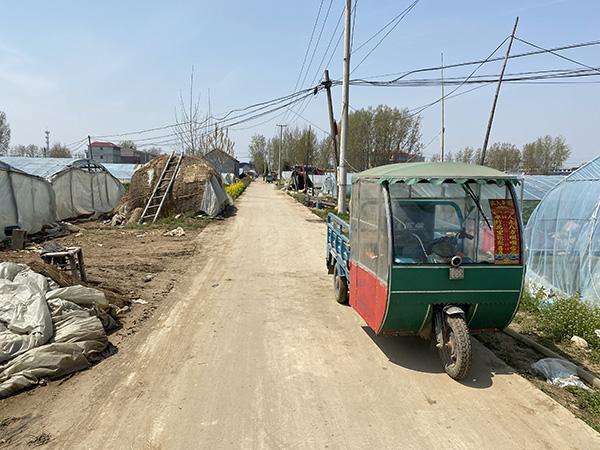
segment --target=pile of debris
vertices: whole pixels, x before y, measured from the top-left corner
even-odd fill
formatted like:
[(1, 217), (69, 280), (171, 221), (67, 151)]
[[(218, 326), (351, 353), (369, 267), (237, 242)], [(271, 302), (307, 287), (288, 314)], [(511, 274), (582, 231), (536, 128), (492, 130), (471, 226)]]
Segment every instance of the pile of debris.
[(53, 280), (31, 270), (27, 265), (3, 261), (0, 265), (0, 399), (9, 396), (22, 390), (71, 373), (88, 368), (95, 362), (110, 354), (113, 349), (110, 345), (106, 333), (117, 327), (117, 322), (111, 314), (115, 308), (108, 302), (103, 292), (80, 285), (61, 287)]
[[(231, 202), (225, 191), (221, 177), (207, 159), (197, 156), (185, 155), (182, 159), (180, 166), (172, 187), (166, 198), (161, 211), (162, 216), (174, 215), (179, 213), (190, 214), (203, 214), (214, 217), (221, 213)], [(127, 223), (138, 223), (144, 208), (148, 202), (168, 160), (168, 155), (163, 155), (152, 160), (137, 170), (132, 177), (128, 192), (123, 198), (112, 221), (113, 226)]]

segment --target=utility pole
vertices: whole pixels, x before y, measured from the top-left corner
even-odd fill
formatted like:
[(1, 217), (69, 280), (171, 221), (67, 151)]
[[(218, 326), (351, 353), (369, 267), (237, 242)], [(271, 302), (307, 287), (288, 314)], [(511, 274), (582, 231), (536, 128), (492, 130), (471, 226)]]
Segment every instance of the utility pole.
[(49, 139), (50, 131), (46, 130), (45, 133), (45, 137), (46, 145), (44, 149), (44, 158), (46, 158), (49, 152)]
[(278, 162), (278, 181), (281, 180), (282, 175), (281, 160), (281, 156), (283, 149), (283, 128), (287, 127), (287, 125), (283, 124), (279, 124), (277, 125), (280, 129), (280, 136)]
[(445, 156), (445, 98), (444, 75), (444, 62), (443, 53), (441, 53), (441, 119), (442, 123), (441, 128), (441, 162), (444, 162)]
[(482, 151), (480, 164), (483, 165), (485, 161), (485, 158), (492, 126), (496, 107), (505, 71), (516, 32), (519, 20), (517, 16), (512, 33), (510, 37), (509, 43), (503, 64), (500, 75), (494, 98), (492, 108), (490, 114)]
[(338, 197), (337, 208), (339, 213), (347, 213), (346, 196), (346, 160), (348, 140), (349, 92), (350, 58), (351, 24), (351, 0), (346, 0), (345, 13), (344, 55), (343, 68), (343, 79), (341, 125), (340, 159), (337, 177), (338, 187)]
[(88, 158), (89, 160), (93, 160), (92, 153), (91, 137), (92, 136), (88, 135)]
[(328, 69), (324, 71), (324, 82), (323, 84), (326, 90), (327, 94), (328, 108), (330, 124), (331, 138), (333, 150), (335, 168), (337, 174), (338, 160), (339, 160), (338, 153), (337, 136), (338, 132), (337, 128), (337, 124), (334, 117), (331, 88), (331, 82)]

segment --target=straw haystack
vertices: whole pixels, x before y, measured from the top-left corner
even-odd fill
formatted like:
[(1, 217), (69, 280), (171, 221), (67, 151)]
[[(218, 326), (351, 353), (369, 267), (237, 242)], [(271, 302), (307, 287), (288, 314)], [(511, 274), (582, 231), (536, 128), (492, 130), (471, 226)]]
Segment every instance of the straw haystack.
[[(201, 157), (185, 155), (183, 158), (172, 188), (166, 199), (161, 212), (161, 217), (182, 213), (188, 213), (192, 214), (203, 213), (213, 217), (221, 213), (230, 201), (224, 189), (220, 176), (208, 161)], [(143, 209), (148, 201), (168, 159), (168, 155), (163, 155), (152, 160), (141, 167), (133, 174), (127, 195), (123, 198), (121, 212), (129, 216), (136, 210), (139, 215), (139, 208)]]

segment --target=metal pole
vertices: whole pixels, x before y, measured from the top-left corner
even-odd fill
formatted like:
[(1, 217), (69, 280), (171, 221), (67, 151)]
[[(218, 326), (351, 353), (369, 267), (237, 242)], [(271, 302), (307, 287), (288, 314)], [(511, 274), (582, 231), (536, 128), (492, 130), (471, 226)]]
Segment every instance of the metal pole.
[(282, 175), (281, 160), (281, 156), (283, 149), (283, 128), (288, 126), (284, 124), (278, 124), (280, 125), (276, 125), (280, 128), (280, 143), (279, 147), (278, 164), (278, 181), (281, 180)]
[(325, 69), (324, 76), (324, 86), (326, 90), (327, 94), (328, 108), (330, 124), (331, 136), (334, 158), (335, 169), (337, 174), (338, 161), (339, 159), (338, 153), (337, 134), (338, 134), (337, 125), (334, 116), (332, 99), (331, 88), (332, 84), (329, 75), (329, 71)]
[(48, 156), (49, 152), (49, 139), (50, 131), (46, 130), (45, 132), (45, 136), (46, 146), (44, 149), (44, 158), (46, 158)]
[(339, 213), (347, 213), (346, 196), (346, 160), (348, 141), (348, 125), (349, 103), (349, 85), (350, 63), (351, 20), (351, 0), (346, 0), (345, 13), (344, 57), (343, 66), (343, 97), (342, 101), (341, 126), (340, 160), (337, 179), (338, 183), (338, 198), (337, 207)]
[(444, 75), (444, 63), (443, 52), (441, 55), (441, 119), (442, 123), (441, 130), (441, 161), (444, 162), (445, 156), (445, 98)]
[(492, 126), (496, 107), (502, 82), (507, 64), (519, 21), (519, 17), (517, 17), (514, 26), (512, 33), (510, 37), (509, 43), (499, 79), (494, 98), (492, 108), (490, 114), (487, 128), (481, 155), (481, 159), (480, 164), (483, 165), (485, 161), (485, 158)]
[(88, 135), (88, 159), (90, 160), (94, 159), (92, 157), (92, 149), (91, 140), (91, 136)]

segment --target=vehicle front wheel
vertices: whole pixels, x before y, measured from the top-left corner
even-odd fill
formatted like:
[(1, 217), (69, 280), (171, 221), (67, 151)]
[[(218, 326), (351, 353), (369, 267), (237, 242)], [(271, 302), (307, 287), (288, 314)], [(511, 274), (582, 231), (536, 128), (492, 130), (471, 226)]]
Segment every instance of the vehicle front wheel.
[(471, 367), (472, 361), (472, 352), (471, 341), (469, 331), (464, 317), (459, 315), (452, 316), (444, 315), (443, 345), (439, 348), (439, 353), (443, 363), (446, 373), (454, 379), (459, 380), (463, 379), (468, 373)]
[(340, 276), (338, 267), (337, 263), (334, 263), (334, 270), (333, 274), (335, 297), (336, 301), (340, 304), (348, 304), (348, 285), (345, 277)]

